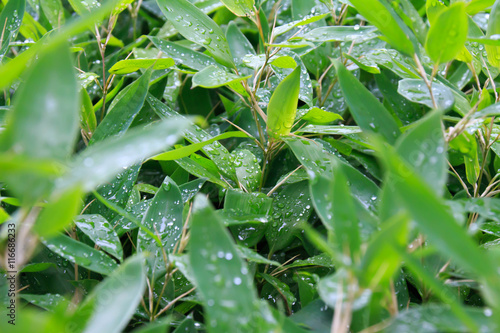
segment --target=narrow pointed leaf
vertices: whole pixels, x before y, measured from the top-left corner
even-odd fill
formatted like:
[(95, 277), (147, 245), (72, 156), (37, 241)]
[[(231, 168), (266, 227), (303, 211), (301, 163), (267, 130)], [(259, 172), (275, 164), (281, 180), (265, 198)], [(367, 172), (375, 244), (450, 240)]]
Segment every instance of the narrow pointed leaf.
[[(230, 154), (226, 148), (217, 141), (216, 141), (207, 145), (203, 145), (202, 150), (216, 165), (221, 172), (223, 174), (236, 182), (236, 176), (234, 166), (230, 159)], [(192, 124), (184, 131), (183, 135), (186, 140), (194, 144), (200, 143), (212, 139), (212, 136), (200, 127), (190, 122)], [(150, 95), (148, 95), (148, 102), (161, 119), (170, 119), (173, 117), (179, 117), (184, 118), (184, 117), (157, 99)]]
[(468, 25), (468, 21), (464, 2), (458, 2), (453, 4), (448, 8), (441, 11), (436, 18), (436, 21), (432, 24), (426, 39), (425, 48), (429, 56), (436, 63), (445, 63), (454, 59), (463, 48), (464, 44), (467, 39)]
[(267, 123), (268, 130), (271, 135), (275, 137), (285, 136), (289, 134), (294, 122), (296, 113), (300, 88), (300, 78), (301, 68), (298, 67), (280, 83), (274, 92), (269, 103), (267, 112), (268, 116)]
[(16, 94), (14, 101), (14, 110), (7, 121), (6, 129), (0, 137), (0, 150), (13, 150), (19, 154), (26, 154), (33, 158), (53, 158), (59, 160), (66, 160), (72, 152), (78, 129), (79, 117), (79, 97), (76, 79), (70, 54), (66, 45), (62, 44), (57, 47), (42, 54), (34, 65), (24, 84)]
[[(208, 332), (225, 332), (234, 331), (254, 333), (270, 330), (276, 325), (269, 317), (263, 317), (270, 310), (259, 302), (247, 266), (240, 257), (231, 237), (223, 225), (213, 213), (213, 209), (205, 197), (197, 196), (193, 207), (194, 211), (191, 223), (191, 232), (189, 256), (195, 281), (202, 300), (207, 318), (206, 322)], [(236, 314), (246, 314), (241, 316)]]
[(459, 225), (438, 196), (418, 175), (414, 170), (401, 160), (391, 147), (380, 145), (379, 153), (388, 170), (393, 180), (391, 191), (395, 191), (400, 200), (420, 229), (436, 247), (463, 267), (484, 277), (491, 277), (496, 275), (495, 265), (491, 264), (489, 257), (479, 250), (476, 244)]
[(165, 121), (141, 128), (135, 128), (123, 136), (108, 139), (91, 146), (78, 155), (77, 155), (72, 164), (73, 166), (69, 173), (64, 177), (60, 185), (62, 188), (79, 184), (87, 191), (91, 190), (116, 175), (126, 167), (128, 167), (154, 155), (174, 144), (181, 136), (184, 130), (189, 124), (188, 119), (173, 118), (169, 121)]
[(95, 304), (92, 314), (83, 331), (85, 333), (103, 332), (112, 333), (119, 333), (124, 329), (134, 313), (142, 297), (146, 285), (145, 270), (142, 256), (135, 256), (129, 259), (116, 270), (107, 278), (96, 287), (88, 297), (87, 302)]
[(159, 6), (163, 13), (172, 25), (187, 39), (206, 48), (218, 62), (227, 67), (233, 67), (233, 59), (226, 39), (220, 27), (210, 18), (195, 6), (186, 0), (157, 0)]
[(116, 97), (110, 107), (105, 118), (98, 126), (90, 142), (91, 145), (110, 137), (123, 135), (128, 129), (143, 106), (148, 90), (152, 69), (149, 69), (136, 81), (121, 91)]
[[(425, 105), (431, 108), (434, 108), (434, 106), (428, 89), (424, 81), (420, 79), (404, 79), (398, 82), (398, 93), (405, 97), (407, 99), (413, 102)], [(433, 81), (432, 86), (433, 96), (439, 110), (448, 110), (452, 108), (455, 102), (455, 98), (451, 89), (442, 84)]]
[[(491, 38), (491, 36), (497, 36), (500, 32), (500, 2), (496, 1), (493, 6), (491, 10), (490, 17), (489, 16), (487, 31), (486, 36)], [(487, 57), (490, 64), (500, 69), (500, 46), (487, 45), (485, 46), (487, 53)]]
[(182, 158), (190, 155), (200, 150), (207, 145), (211, 144), (219, 140), (236, 137), (241, 138), (246, 138), (249, 136), (242, 132), (236, 131), (232, 131), (221, 134), (208, 140), (196, 143), (169, 151), (156, 156), (151, 159), (162, 161), (174, 160)]
[(171, 42), (152, 36), (147, 36), (151, 41), (157, 48), (168, 56), (175, 60), (176, 63), (182, 64), (190, 68), (200, 71), (207, 67), (212, 65), (217, 66), (221, 66), (209, 56), (208, 56), (203, 53), (197, 52), (181, 45), (177, 43)]
[(73, 263), (95, 272), (105, 275), (111, 274), (117, 267), (116, 262), (103, 252), (95, 249), (85, 244), (75, 240), (65, 235), (60, 235), (47, 239), (42, 239), (42, 243), (50, 250), (55, 253)]
[(338, 61), (334, 61), (335, 66), (343, 95), (357, 124), (365, 131), (378, 133), (382, 135), (389, 143), (393, 144), (401, 133), (395, 120), (387, 110), (369, 90), (357, 79)]
[(147, 273), (154, 281), (158, 275), (166, 272), (166, 264), (163, 257), (163, 250), (167, 254), (172, 252), (182, 233), (183, 223), (182, 213), (183, 209), (183, 202), (181, 193), (177, 185), (173, 180), (167, 177), (158, 190), (142, 220), (141, 224), (147, 228), (154, 234), (158, 235), (161, 241), (162, 246), (160, 248), (157, 243), (141, 230), (138, 235), (137, 246), (139, 252), (148, 252), (147, 265)]
[(155, 70), (167, 69), (175, 65), (175, 61), (171, 58), (161, 58), (159, 59), (132, 59), (122, 60), (113, 65), (109, 70), (109, 73), (114, 74), (126, 74), (134, 72), (140, 69), (145, 69), (151, 67)]
[(255, 0), (221, 0), (222, 3), (232, 12), (236, 15), (239, 16), (245, 16), (249, 17), (254, 15), (254, 13), (253, 9), (255, 4)]
[(9, 44), (15, 39), (17, 35), (22, 22), (25, 10), (25, 0), (13, 0), (8, 2), (4, 7), (0, 15), (0, 31), (2, 37), (0, 47), (0, 63), (2, 63), (5, 55), (9, 49)]
[(241, 81), (249, 79), (252, 76), (242, 76), (231, 73), (225, 70), (212, 65), (207, 67), (194, 75), (192, 80), (193, 84), (193, 87), (200, 86), (206, 88), (215, 88), (227, 85), (236, 84), (240, 84)]
[(123, 251), (121, 243), (111, 224), (104, 218), (100, 215), (94, 214), (89, 214), (87, 215), (80, 215), (75, 217), (75, 223), (79, 229), (89, 237), (99, 247), (121, 261), (123, 258)]
[(404, 26), (401, 20), (390, 6), (385, 0), (350, 0), (350, 2), (362, 16), (366, 18), (369, 22), (379, 29), (379, 30), (387, 39), (393, 47), (408, 55), (413, 55), (414, 51), (414, 47), (412, 41), (410, 40), (408, 28), (403, 29)]
[(34, 229), (40, 237), (49, 237), (54, 235), (63, 230), (67, 225), (71, 223), (73, 218), (76, 214), (82, 203), (81, 195), (82, 196), (81, 190), (77, 188), (73, 188), (62, 194), (57, 198), (52, 199), (45, 207), (41, 213), (34, 227)]

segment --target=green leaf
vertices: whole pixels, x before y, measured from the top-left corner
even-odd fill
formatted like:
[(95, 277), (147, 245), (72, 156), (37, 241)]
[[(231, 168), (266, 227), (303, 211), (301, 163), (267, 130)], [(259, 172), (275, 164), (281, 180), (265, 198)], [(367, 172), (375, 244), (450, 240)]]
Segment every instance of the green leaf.
[(349, 273), (344, 269), (340, 269), (333, 274), (326, 277), (322, 278), (318, 284), (317, 290), (322, 300), (331, 308), (335, 308), (344, 302), (348, 301), (348, 297), (352, 297), (351, 304), (353, 310), (357, 310), (362, 308), (368, 304), (372, 295), (372, 291), (369, 289), (363, 289), (355, 284), (349, 284)]
[[(343, 120), (342, 116), (336, 113), (326, 111), (317, 107), (312, 108), (303, 110), (298, 110), (297, 113), (301, 113), (302, 115), (297, 117), (300, 119), (305, 120), (312, 124), (327, 124), (337, 120)], [(303, 129), (300, 130), (303, 131)]]
[(332, 217), (333, 215), (333, 227), (335, 236), (337, 240), (338, 251), (342, 252), (346, 255), (351, 257), (353, 263), (357, 261), (359, 255), (361, 243), (360, 236), (359, 223), (353, 199), (351, 195), (347, 178), (343, 171), (340, 162), (334, 163), (333, 180), (331, 188), (333, 206), (330, 202)]
[(297, 66), (297, 64), (293, 58), (289, 56), (281, 56), (273, 59), (271, 62), (272, 65), (280, 68), (284, 68), (295, 69)]
[(43, 271), (49, 268), (57, 266), (55, 264), (51, 263), (35, 263), (33, 264), (29, 264), (24, 266), (20, 271), (20, 273), (38, 272)]
[[(121, 332), (126, 326), (136, 309), (142, 297), (146, 284), (145, 269), (142, 256), (135, 256), (130, 258), (95, 288), (87, 298), (86, 303), (95, 304), (91, 317), (85, 326), (84, 333), (98, 332), (117, 333)], [(81, 311), (88, 310), (81, 306)]]
[(290, 291), (290, 287), (279, 279), (273, 276), (267, 274), (259, 273), (258, 276), (264, 279), (270, 285), (275, 289), (276, 289), (281, 297), (283, 297), (286, 302), (287, 306), (290, 306), (296, 302), (297, 300), (294, 294)]
[(328, 126), (316, 125), (307, 125), (307, 126), (300, 128), (299, 132), (304, 133), (312, 133), (330, 135), (343, 135), (363, 133), (362, 132), (361, 128), (357, 126), (352, 126), (332, 125)]
[(128, 129), (139, 112), (142, 108), (149, 88), (149, 81), (153, 70), (150, 68), (136, 81), (121, 91), (120, 92), (113, 101), (104, 119), (99, 125), (93, 135), (89, 145), (91, 145), (110, 137), (115, 137), (123, 135)]
[(2, 63), (5, 55), (9, 49), (9, 44), (16, 38), (19, 29), (23, 20), (25, 9), (25, 0), (12, 0), (7, 2), (2, 11), (0, 15), (0, 29), (2, 38), (0, 40), (1, 41), (0, 48), (0, 63)]
[[(268, 226), (267, 223), (269, 221), (273, 200), (262, 193), (247, 193), (240, 190), (235, 190), (231, 189), (227, 193), (224, 200), (224, 209), (217, 212), (221, 214), (225, 224), (233, 224), (230, 229), (238, 243), (250, 247), (256, 245), (262, 238)], [(232, 223), (234, 219), (239, 224)]]
[(58, 28), (65, 23), (64, 9), (61, 0), (41, 0), (40, 3), (41, 8), (44, 14), (47, 18), (53, 28)]
[(41, 213), (34, 227), (34, 229), (40, 237), (49, 237), (54, 235), (61, 231), (65, 227), (72, 222), (73, 217), (76, 215), (82, 203), (81, 197), (82, 195), (81, 190), (77, 188), (73, 188), (61, 194), (58, 198), (52, 199), (45, 207)]
[(378, 133), (382, 135), (389, 143), (393, 144), (401, 133), (397, 124), (388, 111), (368, 89), (360, 82), (338, 61), (334, 61), (335, 66), (343, 95), (357, 124), (365, 131)]
[(441, 12), (447, 9), (447, 8), (448, 7), (438, 0), (427, 0), (426, 3), (426, 15), (431, 26), (432, 25), (433, 25), (437, 19), (437, 18)]
[(73, 36), (85, 31), (112, 11), (113, 7), (117, 0), (112, 0), (107, 2), (91, 13), (88, 13), (66, 25), (62, 28), (49, 35), (46, 36), (38, 41), (27, 50), (23, 52), (7, 63), (0, 65), (0, 89), (6, 87), (16, 79), (26, 69), (27, 65), (35, 56), (39, 52), (43, 49), (46, 52), (54, 51), (53, 48), (58, 48), (61, 43), (65, 43)]
[[(289, 50), (283, 50), (279, 53), (283, 56), (293, 58), (297, 66), (301, 68), (300, 75), (300, 84), (299, 99), (306, 103), (310, 107), (314, 106), (313, 99), (313, 95), (312, 82), (307, 69), (299, 55)], [(289, 75), (294, 71), (288, 68), (282, 68), (275, 65), (271, 63), (273, 69), (280, 81), (282, 81)]]
[[(216, 164), (218, 169), (226, 176), (235, 181), (236, 181), (236, 175), (234, 166), (230, 158), (230, 154), (226, 148), (217, 141), (210, 144), (205, 145), (200, 149)], [(150, 95), (148, 95), (148, 102), (161, 119), (170, 119), (173, 117), (184, 117), (157, 99)], [(189, 122), (192, 124), (184, 131), (183, 135), (185, 139), (194, 144), (200, 143), (211, 139), (212, 137), (208, 133), (198, 126)], [(200, 177), (207, 177), (205, 176), (197, 176)]]
[[(193, 88), (199, 86), (206, 88), (215, 88), (223, 86), (228, 85), (232, 87), (232, 85), (239, 85), (240, 82), (248, 79), (252, 76), (241, 76), (228, 72), (225, 70), (212, 65), (207, 67), (194, 75), (192, 80), (193, 84)], [(244, 87), (239, 87), (241, 91)]]
[(123, 251), (121, 243), (113, 227), (105, 218), (100, 215), (94, 214), (78, 215), (74, 219), (76, 226), (84, 233), (98, 246), (105, 251), (121, 261), (123, 261)]
[(421, 178), (438, 194), (442, 194), (447, 180), (447, 159), (445, 141), (443, 134), (440, 117), (441, 112), (432, 112), (416, 123), (402, 135), (396, 146), (396, 150), (405, 161), (414, 168)]
[(302, 36), (296, 38), (304, 39), (313, 42), (317, 42), (321, 43), (326, 42), (351, 42), (355, 41), (358, 43), (368, 40), (373, 39), (378, 37), (377, 30), (374, 26), (363, 27), (357, 26), (333, 26), (323, 27), (317, 28), (306, 33)]
[(195, 6), (186, 0), (157, 0), (160, 9), (173, 26), (187, 39), (206, 48), (219, 63), (230, 68), (234, 67), (233, 60), (227, 41), (220, 27), (210, 18)]
[(481, 252), (464, 230), (458, 224), (437, 195), (408, 164), (404, 163), (391, 147), (380, 145), (378, 151), (389, 172), (389, 176), (394, 180), (391, 189), (399, 197), (400, 201), (407, 210), (422, 232), (426, 234), (433, 245), (454, 261), (470, 271), (485, 277), (495, 276), (495, 266), (490, 263), (490, 259)]
[(379, 285), (387, 285), (391, 280), (396, 272), (399, 268), (402, 262), (398, 249), (404, 249), (407, 243), (408, 233), (408, 217), (404, 215), (398, 215), (385, 222), (380, 230), (369, 243), (361, 263), (361, 268), (363, 285), (368, 288), (373, 288)]
[(306, 16), (302, 19), (290, 22), (286, 24), (279, 26), (275, 27), (273, 34), (275, 36), (279, 36), (287, 32), (296, 27), (307, 25), (318, 21), (322, 19), (329, 14), (320, 14), (318, 15), (308, 15)]
[(250, 17), (254, 16), (254, 12), (253, 9), (255, 4), (255, 0), (221, 0), (222, 3), (232, 12), (236, 15), (239, 16), (243, 16)]
[(273, 196), (273, 208), (272, 223), (267, 227), (265, 236), (270, 248), (271, 252), (277, 251), (284, 248), (290, 244), (294, 237), (300, 233), (298, 226), (308, 220), (313, 210), (307, 182), (303, 181), (285, 186), (280, 189), (278, 193)]
[(42, 159), (33, 159), (12, 154), (0, 154), (0, 169), (2, 177), (2, 181), (9, 185), (11, 192), (19, 199), (18, 203), (25, 205), (34, 205), (39, 199), (48, 197), (54, 186), (56, 179), (62, 175), (64, 168), (61, 164), (52, 160)]
[[(457, 316), (448, 306), (439, 304), (426, 304), (421, 306), (409, 309), (399, 313), (383, 331), (387, 333), (393, 333), (421, 331), (424, 326), (435, 332), (470, 332), (470, 327), (463, 324), (456, 320)], [(475, 327), (480, 327), (484, 331), (494, 331), (497, 327), (487, 315), (487, 311), (473, 307), (466, 307), (466, 313), (477, 323)]]
[(211, 65), (220, 66), (219, 64), (210, 57), (202, 53), (197, 52), (181, 45), (177, 43), (171, 42), (157, 38), (159, 37), (148, 36), (152, 43), (161, 51), (168, 56), (175, 60), (176, 63), (180, 63), (186, 66), (196, 70), (200, 71)]
[(467, 14), (472, 15), (474, 15), (480, 12), (493, 5), (494, 5), (495, 1), (496, 0), (472, 0), (466, 4), (466, 8)]
[[(413, 102), (425, 105), (431, 108), (434, 108), (432, 100), (428, 89), (424, 81), (420, 79), (404, 79), (399, 81), (398, 86), (398, 93), (405, 97), (407, 99)], [(449, 88), (442, 84), (433, 81), (432, 86), (433, 96), (439, 110), (448, 110), (452, 108), (455, 102), (455, 98), (450, 88)]]
[(458, 2), (453, 4), (448, 8), (441, 11), (438, 15), (434, 24), (431, 25), (425, 44), (425, 48), (429, 56), (436, 64), (449, 62), (454, 59), (463, 48), (464, 44), (467, 39), (468, 25), (468, 20), (465, 8), (465, 4), (462, 2)]
[(14, 112), (10, 113), (6, 128), (0, 138), (0, 150), (11, 150), (18, 154), (25, 154), (32, 158), (51, 158), (63, 161), (67, 159), (72, 151), (78, 130), (79, 116), (79, 95), (72, 60), (66, 45), (60, 44), (59, 46), (43, 53), (33, 66), (24, 84), (16, 94), (14, 102)]
[(257, 191), (260, 185), (262, 172), (260, 166), (256, 157), (248, 150), (245, 149), (241, 150), (235, 151), (231, 154), (234, 158), (234, 163), (236, 171), (236, 175), (240, 184), (244, 188), (248, 191)]
[(223, 187), (224, 188), (229, 188), (230, 186), (224, 181), (222, 176), (217, 170), (213, 171), (206, 168), (198, 163), (189, 157), (185, 157), (180, 159), (176, 159), (175, 161), (178, 165), (191, 174), (197, 177), (207, 179), (208, 181)]
[(350, 0), (350, 3), (355, 7), (358, 12), (379, 30), (393, 47), (406, 54), (411, 56), (415, 52), (409, 30), (401, 21), (401, 20), (390, 6), (385, 0)]
[[(268, 307), (259, 302), (247, 266), (239, 256), (231, 237), (225, 229), (221, 221), (216, 218), (210, 204), (204, 196), (197, 196), (193, 208), (194, 212), (192, 218), (189, 256), (197, 289), (203, 301), (204, 308), (207, 318), (206, 322), (208, 332), (227, 332), (232, 331), (249, 332), (258, 332), (267, 331), (274, 328), (276, 324), (270, 315)], [(243, 316), (234, 314), (246, 314)]]
[(145, 69), (151, 67), (155, 70), (167, 69), (175, 65), (174, 59), (170, 58), (160, 58), (158, 59), (132, 59), (122, 60), (116, 63), (109, 69), (109, 73), (114, 74), (126, 74), (134, 72), (140, 69)]
[(240, 256), (245, 259), (249, 261), (261, 264), (272, 265), (277, 266), (277, 267), (282, 265), (278, 262), (271, 260), (267, 259), (256, 252), (244, 246), (237, 246), (237, 250)]
[(163, 121), (159, 123), (140, 128), (134, 128), (121, 137), (117, 137), (106, 139), (87, 148), (73, 160), (71, 169), (61, 182), (59, 187), (74, 186), (79, 183), (85, 191), (89, 191), (101, 184), (107, 181), (125, 168), (152, 156), (172, 145), (179, 139), (184, 130), (189, 124), (188, 119), (175, 118), (171, 118), (170, 121)]
[(97, 126), (97, 121), (90, 96), (85, 88), (81, 88), (81, 95), (82, 103), (80, 115), (80, 125), (83, 131), (85, 131), (88, 136), (91, 136), (95, 130)]
[[(491, 10), (487, 28), (486, 37), (490, 38), (493, 36), (497, 36), (500, 32), (500, 2), (496, 1), (493, 6)], [(487, 57), (490, 64), (500, 69), (500, 46), (485, 45)]]
[(280, 83), (274, 92), (269, 102), (267, 112), (268, 116), (267, 123), (267, 127), (270, 134), (275, 137), (285, 136), (289, 134), (294, 122), (297, 108), (300, 86), (300, 78), (301, 68), (298, 67)]
[[(333, 173), (333, 161), (338, 158), (328, 152), (318, 141), (300, 140), (293, 138), (287, 138), (285, 143), (290, 147), (300, 163), (306, 168), (310, 179), (314, 180), (315, 177), (323, 176), (332, 178)], [(343, 171), (351, 184), (350, 189), (353, 195), (362, 205), (371, 211), (375, 211), (377, 195), (379, 189), (375, 183), (349, 164), (343, 163)], [(318, 182), (318, 184), (328, 186), (328, 183), (324, 183)], [(312, 193), (314, 197), (314, 191)]]
[(253, 46), (243, 33), (240, 30), (235, 22), (231, 21), (228, 26), (226, 32), (226, 36), (235, 64), (242, 65), (244, 56), (249, 55), (257, 55), (253, 47)]
[(152, 277), (151, 280), (155, 281), (157, 277), (166, 272), (166, 262), (164, 261), (163, 250), (167, 254), (172, 252), (180, 238), (183, 228), (183, 216), (182, 218), (183, 205), (182, 196), (177, 184), (167, 176), (164, 181), (156, 193), (147, 211), (142, 220), (142, 225), (149, 229), (151, 233), (155, 234), (160, 238), (162, 246), (160, 246), (144, 232), (141, 229), (138, 234), (137, 243), (138, 252), (149, 252), (146, 265), (148, 276)]
[(42, 239), (42, 243), (50, 250), (55, 253), (73, 263), (95, 272), (105, 275), (111, 274), (117, 267), (116, 262), (103, 252), (95, 249), (85, 244), (75, 240), (63, 234), (47, 239)]
[(153, 160), (166, 161), (179, 159), (190, 155), (198, 151), (207, 145), (211, 144), (219, 140), (236, 137), (241, 138), (246, 138), (249, 136), (243, 132), (237, 131), (232, 131), (221, 134), (208, 140), (196, 143), (169, 151), (156, 156), (152, 158)]

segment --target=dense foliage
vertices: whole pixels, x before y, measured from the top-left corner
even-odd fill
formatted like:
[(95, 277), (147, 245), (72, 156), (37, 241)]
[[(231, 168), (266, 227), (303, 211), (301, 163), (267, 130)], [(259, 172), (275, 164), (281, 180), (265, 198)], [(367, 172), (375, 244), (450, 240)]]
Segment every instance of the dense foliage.
[(499, 332), (500, 326), (500, 127), (497, 117), (500, 113), (500, 0), (108, 0), (1, 0), (0, 5), (0, 260), (1, 332), (365, 332)]

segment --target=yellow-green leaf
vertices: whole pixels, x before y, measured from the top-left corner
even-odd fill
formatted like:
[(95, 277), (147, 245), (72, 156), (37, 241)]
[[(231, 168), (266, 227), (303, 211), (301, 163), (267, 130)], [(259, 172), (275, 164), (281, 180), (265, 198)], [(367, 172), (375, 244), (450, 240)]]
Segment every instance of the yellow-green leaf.
[[(490, 16), (488, 23), (487, 31), (486, 36), (489, 37), (500, 34), (500, 1), (496, 1), (491, 11)], [(500, 67), (500, 46), (489, 45), (485, 45), (487, 53), (488, 60), (490, 64), (496, 67)]]
[(300, 88), (300, 78), (301, 68), (297, 67), (294, 71), (285, 78), (278, 86), (272, 96), (269, 103), (267, 112), (268, 114), (267, 125), (269, 133), (274, 137), (285, 136), (289, 134), (294, 122), (296, 113)]
[(171, 67), (175, 65), (175, 61), (171, 58), (161, 58), (159, 59), (129, 59), (120, 61), (115, 64), (109, 69), (109, 73), (116, 74), (126, 74), (134, 72), (140, 69), (148, 68), (152, 66), (154, 70), (158, 70), (165, 69)]
[(432, 24), (426, 39), (425, 48), (431, 59), (436, 63), (445, 63), (454, 59), (462, 49), (467, 39), (468, 25), (468, 20), (464, 3), (458, 2), (439, 13), (433, 25)]

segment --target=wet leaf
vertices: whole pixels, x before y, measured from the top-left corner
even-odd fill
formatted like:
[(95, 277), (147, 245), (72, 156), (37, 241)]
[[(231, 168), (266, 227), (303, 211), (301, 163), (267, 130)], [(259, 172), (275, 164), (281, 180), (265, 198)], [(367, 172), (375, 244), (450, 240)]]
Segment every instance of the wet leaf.
[(414, 51), (414, 46), (411, 40), (409, 29), (401, 22), (401, 20), (390, 6), (385, 0), (350, 0), (350, 3), (355, 7), (358, 12), (379, 30), (393, 47), (408, 55), (413, 55)]
[(78, 129), (79, 115), (79, 99), (76, 79), (73, 69), (73, 65), (67, 45), (62, 44), (57, 47), (41, 55), (31, 70), (24, 85), (16, 94), (14, 104), (15, 110), (9, 116), (6, 128), (2, 133), (0, 139), (0, 150), (10, 150), (18, 154), (24, 154), (34, 158), (51, 158), (63, 161), (68, 158), (73, 149)]
[(371, 26), (365, 27), (361, 27), (358, 25), (354, 26), (335, 26), (323, 27), (317, 28), (309, 32), (298, 38), (302, 38), (309, 41), (316, 42), (354, 42), (352, 41), (361, 42), (368, 40), (373, 39), (378, 37), (376, 28)]
[(120, 61), (115, 64), (109, 69), (109, 73), (114, 74), (126, 74), (134, 72), (140, 69), (145, 69), (151, 67), (155, 70), (167, 69), (175, 65), (175, 61), (171, 58), (160, 58), (158, 59), (129, 59)]
[[(214, 215), (209, 203), (204, 197), (198, 196), (195, 200), (193, 218), (191, 224), (190, 250), (189, 255), (195, 281), (207, 315), (207, 326), (208, 332), (215, 332), (235, 330), (250, 332), (259, 332), (273, 328), (276, 324), (267, 313), (269, 309), (258, 301), (247, 266), (240, 258), (230, 236), (224, 228), (221, 222)], [(234, 315), (244, 313), (245, 316)]]
[(373, 132), (381, 134), (389, 143), (394, 143), (396, 139), (401, 133), (397, 124), (385, 107), (339, 62), (334, 61), (343, 95), (357, 124), (365, 131)]
[(239, 16), (252, 16), (255, 14), (254, 13), (253, 9), (255, 4), (254, 0), (221, 0), (222, 3), (232, 12), (236, 15)]
[(87, 299), (87, 303), (95, 304), (90, 318), (85, 327), (84, 332), (87, 333), (99, 331), (103, 331), (111, 333), (120, 332), (127, 324), (139, 303), (143, 294), (146, 284), (144, 263), (141, 255), (130, 258), (94, 289)]
[(157, 235), (161, 241), (161, 247), (143, 231), (139, 231), (137, 243), (138, 252), (145, 252), (149, 253), (147, 260), (146, 269), (148, 276), (152, 277), (153, 282), (156, 278), (165, 273), (167, 269), (163, 251), (167, 254), (172, 252), (177, 243), (180, 239), (183, 227), (183, 220), (182, 216), (183, 206), (182, 195), (177, 185), (168, 176), (159, 188), (142, 220), (142, 224), (152, 233)]
[(61, 188), (71, 187), (80, 184), (84, 190), (91, 190), (114, 176), (125, 168), (152, 156), (172, 145), (178, 140), (184, 130), (188, 125), (188, 120), (178, 118), (174, 121), (168, 122), (162, 122), (143, 128), (136, 128), (130, 131), (121, 137), (109, 138), (93, 145), (75, 157), (73, 163), (73, 167), (60, 183)]
[(224, 34), (219, 26), (199, 9), (195, 6), (186, 0), (158, 0), (158, 4), (163, 13), (169, 21), (185, 38), (206, 48), (218, 62), (227, 67), (233, 67), (233, 59)]
[(435, 63), (444, 63), (453, 60), (462, 49), (467, 38), (468, 24), (467, 15), (465, 9), (465, 4), (461, 2), (458, 2), (453, 4), (449, 7), (440, 11), (430, 29), (425, 44), (425, 48), (428, 54)]
[(73, 263), (95, 272), (105, 275), (111, 274), (117, 267), (116, 262), (103, 252), (96, 250), (89, 246), (73, 239), (63, 234), (47, 239), (42, 239), (43, 244), (50, 250), (55, 253)]
[(159, 37), (147, 36), (154, 44), (157, 48), (168, 56), (175, 60), (176, 63), (182, 64), (190, 68), (200, 71), (209, 66), (213, 65), (218, 66), (217, 62), (210, 57), (202, 53), (197, 52), (192, 50), (177, 43), (171, 42), (157, 38)]
[(106, 116), (97, 128), (90, 142), (91, 145), (110, 137), (117, 137), (122, 135), (126, 132), (141, 109), (144, 103), (149, 87), (149, 81), (153, 70), (149, 69), (136, 81), (118, 93), (110, 106)]
[(200, 86), (206, 88), (215, 88), (223, 86), (228, 85), (232, 87), (233, 84), (238, 84), (242, 81), (250, 78), (252, 76), (241, 76), (228, 72), (225, 70), (212, 65), (207, 67), (193, 76), (193, 87)]
[(84, 233), (98, 246), (105, 251), (121, 261), (123, 260), (123, 251), (121, 243), (111, 224), (100, 215), (94, 214), (90, 214), (88, 215), (80, 215), (75, 217), (74, 220), (77, 227)]
[(275, 137), (285, 136), (289, 134), (294, 122), (297, 108), (300, 86), (300, 76), (301, 70), (298, 66), (293, 72), (282, 81), (276, 89), (272, 96), (268, 106), (268, 115), (267, 126), (270, 134)]
[[(425, 105), (433, 109), (434, 107), (428, 88), (423, 80), (415, 79), (404, 79), (399, 82), (398, 89), (398, 93), (413, 102)], [(447, 87), (439, 83), (432, 83), (432, 88), (434, 99), (437, 105), (437, 108), (441, 110), (448, 110), (452, 108), (455, 102), (454, 96), (451, 90)]]
[(16, 37), (22, 22), (25, 10), (25, 0), (19, 0), (17, 1), (9, 1), (4, 7), (0, 15), (0, 31), (2, 31), (2, 37), (0, 45), (0, 63), (2, 63), (4, 59), (5, 55), (9, 49), (9, 45)]

